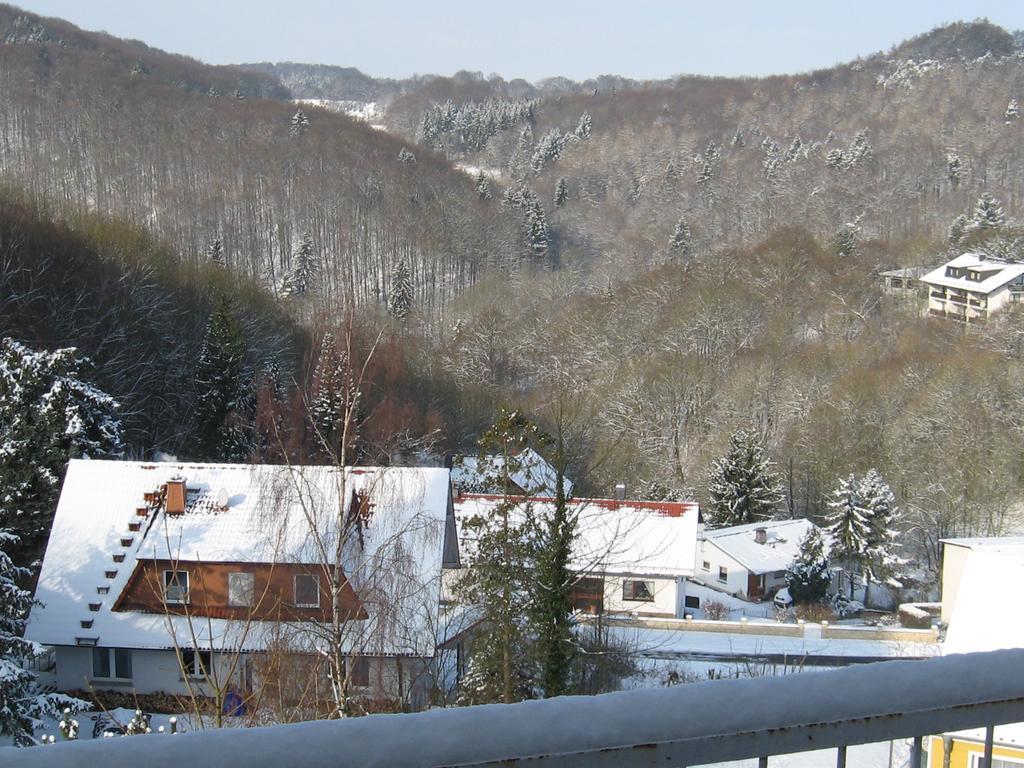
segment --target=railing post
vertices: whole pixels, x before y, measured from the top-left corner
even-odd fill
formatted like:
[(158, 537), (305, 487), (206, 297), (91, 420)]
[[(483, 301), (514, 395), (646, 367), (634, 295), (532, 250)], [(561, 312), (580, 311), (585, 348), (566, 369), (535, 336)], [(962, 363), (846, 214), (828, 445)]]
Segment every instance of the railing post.
[(983, 768), (992, 768), (992, 764), (994, 740), (994, 725), (990, 725), (986, 727), (984, 751), (984, 759)]
[(846, 768), (847, 754), (847, 745), (842, 745), (837, 748), (836, 768)]
[(758, 764), (758, 768), (768, 768), (768, 755), (764, 755), (759, 757)]
[(915, 736), (913, 739), (910, 760), (910, 764), (909, 768), (922, 768), (922, 736)]

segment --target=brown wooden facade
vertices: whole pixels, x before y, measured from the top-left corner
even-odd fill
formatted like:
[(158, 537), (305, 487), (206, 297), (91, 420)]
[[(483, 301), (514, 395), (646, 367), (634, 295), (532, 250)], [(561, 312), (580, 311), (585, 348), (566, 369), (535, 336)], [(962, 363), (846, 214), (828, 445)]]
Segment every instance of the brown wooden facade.
[[(112, 610), (175, 614), (239, 620), (330, 621), (330, 582), (324, 568), (318, 565), (229, 562), (205, 563), (164, 560), (140, 560)], [(252, 606), (234, 606), (229, 603), (229, 576), (233, 573), (253, 574)], [(184, 604), (164, 601), (164, 575), (165, 571), (184, 571), (188, 573), (188, 597)], [(314, 576), (319, 588), (319, 607), (295, 605), (295, 579), (297, 575)], [(364, 620), (368, 615), (346, 579), (342, 589), (342, 607), (350, 620)]]

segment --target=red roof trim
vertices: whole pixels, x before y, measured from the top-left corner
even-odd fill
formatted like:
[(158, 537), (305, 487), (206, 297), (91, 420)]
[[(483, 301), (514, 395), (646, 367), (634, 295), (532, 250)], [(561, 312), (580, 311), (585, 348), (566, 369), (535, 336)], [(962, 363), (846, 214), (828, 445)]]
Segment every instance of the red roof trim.
[[(696, 502), (681, 502), (629, 500), (621, 501), (613, 499), (570, 498), (570, 503), (575, 505), (594, 506), (614, 510), (622, 508), (650, 510), (669, 517), (680, 517), (691, 511), (697, 511), (699, 506)], [(500, 501), (507, 497), (500, 494), (487, 494), (461, 493), (454, 499), (457, 504), (459, 499), (476, 499), (490, 501)], [(524, 501), (543, 503), (553, 503), (556, 498), (545, 496), (531, 496)]]

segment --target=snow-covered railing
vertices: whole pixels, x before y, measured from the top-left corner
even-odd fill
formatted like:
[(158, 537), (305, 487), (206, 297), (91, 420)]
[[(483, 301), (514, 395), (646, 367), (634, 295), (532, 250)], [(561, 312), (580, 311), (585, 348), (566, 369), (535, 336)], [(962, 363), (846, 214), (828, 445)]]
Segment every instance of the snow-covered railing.
[(757, 757), (762, 768), (770, 762), (770, 756), (837, 747), (837, 765), (843, 768), (847, 746), (914, 737), (913, 767), (919, 765), (921, 737), (954, 730), (988, 727), (989, 745), (994, 725), (1024, 721), (1024, 653), (1023, 649), (951, 656), (923, 661), (898, 661), (782, 677), (721, 681), (585, 697), (569, 697), (518, 704), (442, 709), (417, 714), (372, 716), (341, 721), (324, 721), (255, 729), (228, 729), (181, 735), (154, 735), (61, 744), (0, 753), (0, 764), (32, 768), (143, 766), (147, 768), (292, 766), (318, 768), (534, 765), (544, 767), (693, 765)]

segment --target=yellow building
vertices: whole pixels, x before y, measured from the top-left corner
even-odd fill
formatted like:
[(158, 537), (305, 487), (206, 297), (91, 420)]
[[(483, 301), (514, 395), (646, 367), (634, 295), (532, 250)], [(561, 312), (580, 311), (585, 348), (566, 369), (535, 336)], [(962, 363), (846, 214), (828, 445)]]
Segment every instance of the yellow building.
[[(927, 743), (927, 768), (982, 768), (983, 762), (985, 733), (983, 729), (950, 733), (945, 736), (932, 736)], [(1022, 768), (1024, 764), (1024, 724), (1015, 724), (996, 728), (993, 751), (993, 764), (990, 768)]]

